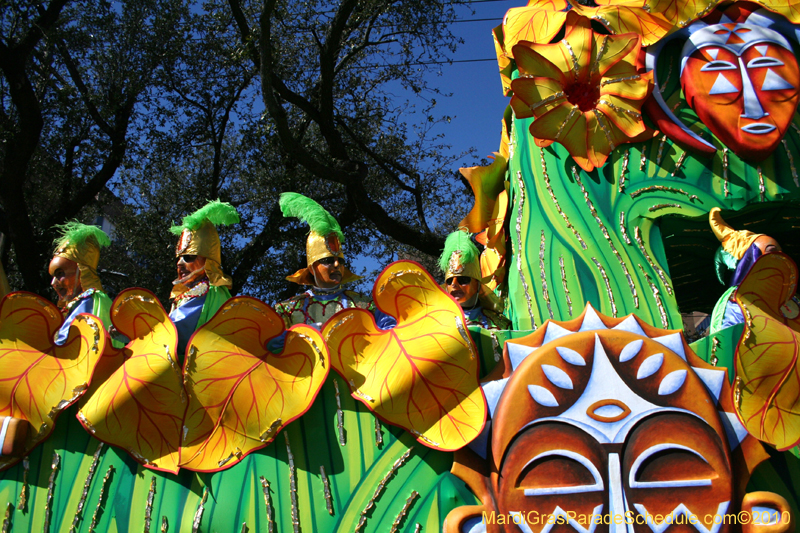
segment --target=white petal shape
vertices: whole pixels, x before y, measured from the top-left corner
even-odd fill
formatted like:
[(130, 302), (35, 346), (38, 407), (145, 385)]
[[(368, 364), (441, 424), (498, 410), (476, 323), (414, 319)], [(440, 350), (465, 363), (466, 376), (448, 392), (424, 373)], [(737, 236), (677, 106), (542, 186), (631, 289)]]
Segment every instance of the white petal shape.
[(581, 332), (600, 329), (608, 329), (603, 323), (591, 305), (587, 303), (587, 307), (584, 319), (579, 330)]
[(730, 82), (722, 72), (720, 72), (717, 77), (712, 87), (709, 92), (709, 95), (738, 93), (742, 91), (739, 89)]
[(532, 353), (536, 348), (507, 341), (505, 346), (507, 347), (509, 358), (511, 362), (512, 371), (516, 370), (523, 360)]
[(741, 423), (739, 419), (735, 413), (723, 411), (719, 411), (721, 419), (725, 428), (726, 433), (731, 451), (736, 449), (748, 434), (746, 428)]
[(547, 328), (544, 336), (543, 344), (547, 344), (549, 342), (573, 333), (570, 331), (551, 321), (547, 324)]
[(643, 336), (647, 336), (633, 315), (631, 315), (612, 328), (614, 330), (625, 331)]
[(724, 381), (726, 378), (726, 372), (722, 370), (709, 369), (703, 368), (692, 367), (695, 372), (701, 379), (704, 383), (706, 387), (715, 399), (718, 401), (720, 396)]
[(546, 388), (536, 385), (528, 385), (528, 389), (535, 402), (543, 406), (550, 407), (556, 407), (559, 405), (553, 394)]
[(586, 362), (582, 355), (574, 350), (566, 347), (558, 346), (556, 350), (563, 360), (572, 365), (577, 366), (585, 366)]
[(764, 91), (774, 91), (779, 90), (794, 89), (794, 86), (771, 69), (768, 69), (763, 82), (761, 90)]
[(664, 357), (663, 353), (657, 353), (645, 359), (639, 367), (637, 373), (637, 379), (641, 380), (651, 376), (660, 369), (663, 363)]
[(487, 382), (481, 385), (487, 402), (491, 419), (493, 416), (500, 398), (504, 390), (509, 378), (503, 378), (503, 379)]
[(555, 366), (544, 364), (542, 364), (541, 367), (545, 375), (551, 383), (562, 389), (573, 389), (573, 384), (571, 379), (568, 374), (561, 369)]
[(661, 396), (669, 395), (677, 391), (684, 383), (688, 373), (686, 369), (673, 371), (663, 378), (659, 386), (658, 393)]
[(643, 340), (639, 339), (632, 342), (628, 344), (621, 350), (619, 358), (619, 362), (626, 362), (635, 357), (640, 351), (643, 345)]
[(685, 350), (684, 349), (682, 336), (680, 332), (677, 332), (672, 334), (659, 337), (655, 337), (651, 340), (658, 342), (672, 351), (679, 355), (682, 359), (686, 360)]

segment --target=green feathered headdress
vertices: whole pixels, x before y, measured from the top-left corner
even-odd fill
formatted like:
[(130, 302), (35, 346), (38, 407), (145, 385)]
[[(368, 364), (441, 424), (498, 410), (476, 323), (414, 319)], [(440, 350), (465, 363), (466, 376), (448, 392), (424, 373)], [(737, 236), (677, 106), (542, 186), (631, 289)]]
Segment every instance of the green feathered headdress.
[(322, 237), (325, 237), (334, 232), (341, 243), (345, 242), (344, 234), (335, 218), (317, 202), (299, 193), (287, 192), (281, 194), (279, 204), (284, 217), (295, 217), (309, 225), (310, 231)]
[(61, 235), (54, 240), (56, 247), (54, 255), (68, 259), (77, 263), (80, 274), (82, 290), (94, 289), (102, 291), (102, 285), (96, 271), (100, 255), (100, 247), (110, 246), (111, 242), (107, 234), (97, 226), (83, 224), (76, 221), (70, 221), (63, 225), (55, 226), (55, 228)]
[(70, 221), (65, 224), (53, 226), (61, 234), (54, 241), (57, 250), (67, 247), (71, 245), (79, 248), (83, 248), (87, 242), (97, 247), (105, 247), (111, 244), (110, 238), (103, 230), (96, 226), (83, 224), (76, 221)]
[(203, 207), (191, 214), (184, 217), (181, 224), (173, 226), (169, 229), (173, 234), (180, 235), (184, 229), (191, 231), (196, 231), (207, 220), (212, 224), (216, 226), (221, 225), (231, 225), (239, 222), (240, 218), (238, 213), (234, 207), (228, 203), (215, 200), (210, 202)]
[(443, 251), (439, 259), (439, 265), (442, 271), (447, 273), (454, 253), (460, 252), (459, 264), (466, 265), (478, 260), (479, 252), (474, 243), (472, 242), (468, 233), (459, 230), (452, 233), (447, 237)]

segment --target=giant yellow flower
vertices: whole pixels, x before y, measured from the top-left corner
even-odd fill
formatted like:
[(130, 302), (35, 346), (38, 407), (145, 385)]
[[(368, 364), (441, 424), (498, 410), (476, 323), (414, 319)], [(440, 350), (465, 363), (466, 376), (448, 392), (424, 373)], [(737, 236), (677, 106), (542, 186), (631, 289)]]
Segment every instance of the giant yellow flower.
[(620, 144), (652, 138), (653, 133), (642, 120), (641, 107), (651, 88), (652, 82), (650, 76), (637, 72), (637, 59), (642, 45), (638, 34), (609, 35), (597, 34), (592, 31), (589, 20), (570, 11), (567, 18), (566, 37), (558, 43), (550, 44), (521, 43), (514, 47), (513, 52), (520, 75), (511, 85), (514, 95), (510, 103), (517, 118), (536, 117), (529, 128), (537, 146), (544, 147), (554, 142), (561, 143), (580, 166), (588, 171), (603, 165), (611, 151)]

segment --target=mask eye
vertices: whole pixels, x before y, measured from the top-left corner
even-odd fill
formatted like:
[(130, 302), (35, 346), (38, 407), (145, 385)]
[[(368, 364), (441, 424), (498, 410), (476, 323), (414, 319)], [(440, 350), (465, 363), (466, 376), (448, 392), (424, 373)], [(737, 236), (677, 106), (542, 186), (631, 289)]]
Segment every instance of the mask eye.
[(718, 477), (713, 469), (702, 455), (693, 449), (677, 444), (667, 443), (652, 446), (639, 455), (631, 466), (629, 484), (632, 489), (653, 488), (672, 488), (706, 486), (710, 486), (713, 478)]
[(700, 70), (703, 72), (708, 72), (728, 70), (735, 70), (739, 67), (731, 62), (722, 60), (713, 60), (702, 66)]
[[(561, 449), (542, 453), (533, 458), (522, 470), (517, 482), (516, 486), (524, 489), (525, 496), (534, 496), (560, 494), (569, 494), (602, 491), (604, 487), (602, 479), (596, 466), (587, 458), (577, 453)], [(559, 485), (553, 486), (554, 480), (559, 480)]]
[(778, 58), (768, 57), (759, 57), (749, 60), (746, 66), (748, 68), (759, 68), (766, 67), (783, 66), (784, 62)]

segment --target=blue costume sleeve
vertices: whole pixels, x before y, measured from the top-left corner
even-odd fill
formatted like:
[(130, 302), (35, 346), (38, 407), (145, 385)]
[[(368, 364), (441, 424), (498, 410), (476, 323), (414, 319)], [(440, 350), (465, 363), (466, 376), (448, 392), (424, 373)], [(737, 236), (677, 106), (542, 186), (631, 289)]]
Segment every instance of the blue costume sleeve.
[(55, 344), (62, 345), (66, 342), (69, 332), (69, 327), (77, 315), (83, 313), (93, 314), (93, 298), (89, 297), (83, 299), (73, 307), (69, 314), (65, 319), (60, 328), (56, 339)]
[(726, 305), (722, 326), (723, 329), (734, 325), (739, 324), (744, 322), (744, 318), (741, 309), (738, 304), (734, 302), (728, 301)]
[(376, 308), (373, 313), (377, 324), (381, 329), (393, 329), (397, 324), (396, 319), (390, 315), (386, 314), (382, 312)]
[(175, 325), (178, 333), (178, 360), (182, 362), (188, 341), (197, 328), (198, 323), (207, 294), (192, 299), (183, 305), (172, 311), (169, 316)]

